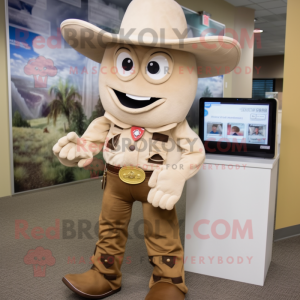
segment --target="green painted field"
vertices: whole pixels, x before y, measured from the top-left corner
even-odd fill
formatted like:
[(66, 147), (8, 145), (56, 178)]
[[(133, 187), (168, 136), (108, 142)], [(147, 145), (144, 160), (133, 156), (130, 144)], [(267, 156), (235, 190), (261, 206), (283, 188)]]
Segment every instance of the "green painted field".
[[(47, 118), (42, 118), (28, 121), (31, 127), (27, 128), (13, 127), (13, 140), (14, 174), (15, 192), (20, 192), (69, 182), (91, 178), (91, 176), (102, 175), (102, 171), (97, 171), (96, 167), (95, 172), (91, 173), (92, 166), (86, 169), (74, 168), (68, 168), (60, 164), (58, 160), (52, 153), (52, 148), (59, 138), (65, 135), (64, 124), (67, 124), (66, 119), (60, 115), (55, 126), (53, 125), (52, 121), (48, 122)], [(103, 160), (102, 152), (98, 154), (94, 164)]]

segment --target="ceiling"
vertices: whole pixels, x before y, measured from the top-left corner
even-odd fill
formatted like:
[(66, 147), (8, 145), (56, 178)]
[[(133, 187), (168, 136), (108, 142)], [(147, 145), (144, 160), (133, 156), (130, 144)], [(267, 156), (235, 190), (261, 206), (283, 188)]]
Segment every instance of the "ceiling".
[(280, 55), (284, 54), (285, 39), (286, 19), (287, 0), (224, 0), (227, 2), (235, 6), (244, 7), (250, 8), (255, 10), (255, 17), (257, 20), (255, 23), (255, 28), (262, 29), (265, 31), (261, 35), (261, 49), (257, 49), (257, 46), (255, 46), (254, 51), (254, 56), (261, 56)]

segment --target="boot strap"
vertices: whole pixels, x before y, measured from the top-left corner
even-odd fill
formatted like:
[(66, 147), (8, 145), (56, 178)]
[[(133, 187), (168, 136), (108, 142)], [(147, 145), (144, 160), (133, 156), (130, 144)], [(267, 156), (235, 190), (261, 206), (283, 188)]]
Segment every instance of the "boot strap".
[[(173, 284), (178, 284), (183, 283), (183, 280), (181, 276), (180, 277), (170, 278), (171, 279)], [(166, 277), (157, 276), (153, 274), (153, 279), (155, 283), (159, 281), (163, 278), (168, 278)]]

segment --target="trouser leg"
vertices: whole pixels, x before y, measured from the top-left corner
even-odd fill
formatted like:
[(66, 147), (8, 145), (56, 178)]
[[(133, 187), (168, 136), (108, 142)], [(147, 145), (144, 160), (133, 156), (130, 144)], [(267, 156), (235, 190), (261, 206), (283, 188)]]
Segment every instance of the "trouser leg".
[(184, 255), (179, 233), (179, 225), (175, 208), (171, 211), (153, 207), (151, 203), (143, 202), (143, 211), (145, 223), (145, 241), (147, 248), (150, 263), (154, 266), (153, 274), (150, 280), (149, 286), (150, 288), (157, 283), (162, 282), (167, 282), (176, 285), (183, 293), (187, 293), (187, 288), (185, 284), (184, 267), (183, 257)]
[(107, 177), (107, 182), (104, 193), (102, 205), (102, 210), (99, 219), (99, 240), (98, 240), (93, 258), (94, 265), (99, 271), (109, 282), (109, 283), (114, 290), (120, 287), (122, 275), (120, 270), (122, 262), (124, 258), (125, 247), (128, 235), (128, 225), (131, 217), (133, 200), (131, 196), (128, 184), (124, 183), (119, 179), (118, 175), (112, 174), (108, 172)]

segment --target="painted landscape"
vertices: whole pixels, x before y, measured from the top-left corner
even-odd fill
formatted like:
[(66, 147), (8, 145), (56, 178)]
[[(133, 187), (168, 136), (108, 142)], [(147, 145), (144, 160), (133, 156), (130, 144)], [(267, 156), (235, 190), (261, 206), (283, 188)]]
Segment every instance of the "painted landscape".
[(64, 167), (54, 155), (51, 150), (56, 142), (70, 131), (75, 131), (80, 137), (94, 118), (105, 115), (99, 96), (98, 82), (100, 65), (86, 58), (67, 45), (62, 37), (59, 26), (66, 19), (74, 18), (87, 21), (110, 32), (118, 32), (123, 17), (130, 0), (120, 2), (110, 1), (104, 2), (96, 0), (68, 1), (53, 0), (49, 1), (31, 1), (27, 2), (8, 0), (10, 58), (9, 63), (10, 73), (12, 125), (14, 189), (15, 193), (101, 176), (104, 164), (102, 153), (98, 154), (90, 165), (82, 169)]
[(65, 85), (59, 82), (61, 89), (68, 91), (68, 97), (73, 93), (74, 100), (66, 99), (60, 101), (60, 92), (57, 86), (55, 98), (49, 105), (48, 117), (28, 120), (23, 119), (21, 115), (18, 111), (14, 111), (13, 122), (13, 148), (15, 192), (20, 192), (80, 180), (101, 176), (103, 167), (103, 157), (101, 151), (95, 158), (91, 165), (84, 168), (69, 168), (61, 165), (59, 161), (53, 154), (52, 150), (53, 146), (59, 139), (70, 131), (74, 131), (81, 136), (89, 124), (92, 120), (105, 114), (100, 101), (88, 120), (85, 114), (80, 101), (80, 95), (75, 93), (74, 87)]

